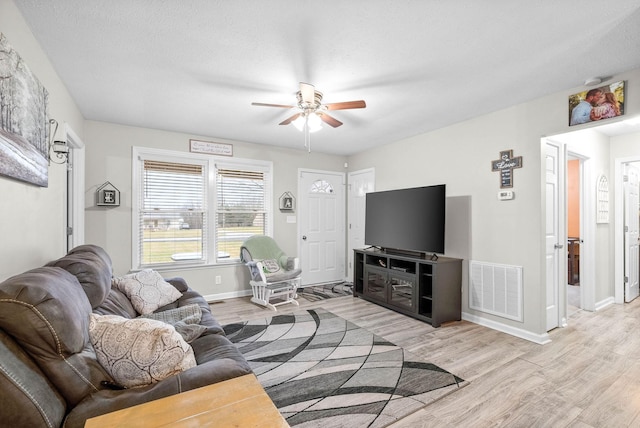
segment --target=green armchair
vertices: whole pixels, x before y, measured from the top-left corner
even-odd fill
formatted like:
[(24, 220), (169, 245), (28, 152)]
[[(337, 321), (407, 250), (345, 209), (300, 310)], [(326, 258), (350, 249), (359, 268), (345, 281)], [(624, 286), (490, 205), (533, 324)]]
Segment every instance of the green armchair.
[(253, 295), (252, 302), (269, 308), (276, 311), (276, 306), (289, 303), (297, 305), (297, 290), (301, 285), (301, 271), (298, 258), (287, 256), (272, 238), (264, 235), (254, 235), (243, 242), (240, 251), (241, 259), (249, 269), (251, 278), (250, 283)]

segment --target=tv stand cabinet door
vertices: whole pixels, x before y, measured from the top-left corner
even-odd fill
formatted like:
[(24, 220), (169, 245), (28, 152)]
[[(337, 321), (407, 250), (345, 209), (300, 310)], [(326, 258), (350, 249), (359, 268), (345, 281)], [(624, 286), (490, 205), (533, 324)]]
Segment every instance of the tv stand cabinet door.
[(364, 295), (366, 298), (381, 302), (386, 304), (388, 297), (388, 272), (386, 269), (382, 269), (369, 266), (365, 266), (364, 271)]
[(416, 302), (415, 298), (417, 286), (415, 275), (405, 274), (400, 273), (389, 270), (389, 298), (388, 303), (393, 306), (411, 312), (415, 312)]

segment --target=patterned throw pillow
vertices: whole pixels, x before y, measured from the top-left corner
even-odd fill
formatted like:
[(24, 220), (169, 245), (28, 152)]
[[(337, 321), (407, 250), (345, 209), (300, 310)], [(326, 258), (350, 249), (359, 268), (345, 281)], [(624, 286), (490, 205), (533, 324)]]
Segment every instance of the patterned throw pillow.
[(177, 289), (163, 279), (159, 273), (151, 269), (147, 269), (139, 272), (112, 279), (112, 283), (118, 290), (122, 292), (128, 297), (136, 311), (140, 314), (149, 314), (161, 307), (179, 299), (182, 295)]
[(281, 268), (280, 267), (279, 263), (274, 259), (265, 259), (267, 260), (262, 260), (263, 267), (263, 271), (267, 276), (272, 275), (279, 272)]
[(89, 329), (89, 335), (97, 356), (98, 361), (117, 383), (128, 388), (142, 386), (151, 384), (188, 369), (197, 366), (193, 350), (176, 331), (172, 326), (161, 321), (141, 318), (129, 319), (115, 315), (105, 315), (91, 314)]

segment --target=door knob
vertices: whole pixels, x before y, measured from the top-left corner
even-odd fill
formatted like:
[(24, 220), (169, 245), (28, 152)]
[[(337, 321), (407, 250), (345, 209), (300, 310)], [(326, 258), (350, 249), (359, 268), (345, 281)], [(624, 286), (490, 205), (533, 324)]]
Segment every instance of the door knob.
[(559, 249), (563, 248), (563, 244), (554, 244), (554, 249)]
[(307, 240), (307, 236), (305, 234), (304, 236), (303, 234), (302, 239), (306, 241)]

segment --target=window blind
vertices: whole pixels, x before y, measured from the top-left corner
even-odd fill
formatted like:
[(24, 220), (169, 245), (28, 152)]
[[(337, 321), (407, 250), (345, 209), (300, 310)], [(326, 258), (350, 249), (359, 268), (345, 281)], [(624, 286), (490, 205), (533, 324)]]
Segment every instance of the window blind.
[(265, 173), (261, 171), (242, 169), (218, 168), (216, 175), (216, 195), (217, 199), (216, 208), (216, 237), (218, 257), (240, 258), (240, 245), (247, 237), (257, 234), (266, 235), (267, 212), (266, 201), (267, 190), (266, 186)]
[(203, 165), (152, 160), (144, 160), (142, 171), (142, 188), (139, 215), (139, 252), (141, 265), (150, 265), (204, 259), (206, 246), (206, 169)]

